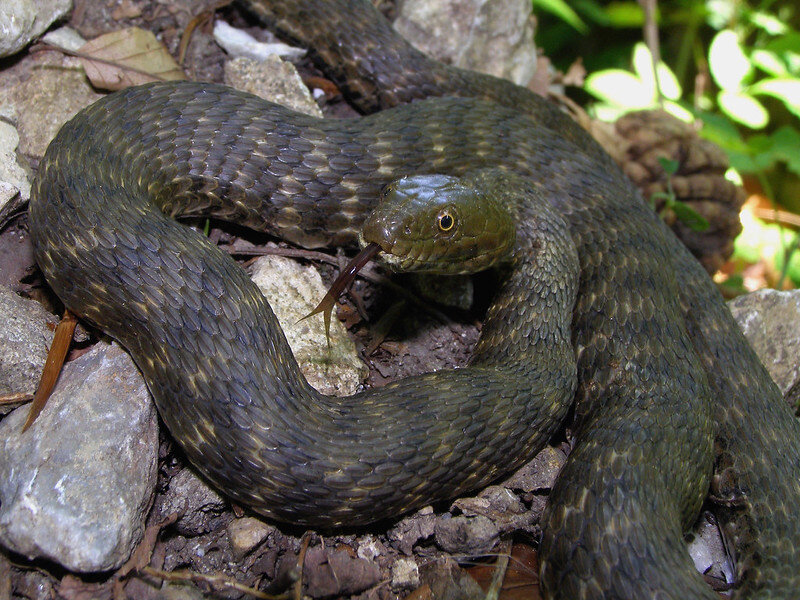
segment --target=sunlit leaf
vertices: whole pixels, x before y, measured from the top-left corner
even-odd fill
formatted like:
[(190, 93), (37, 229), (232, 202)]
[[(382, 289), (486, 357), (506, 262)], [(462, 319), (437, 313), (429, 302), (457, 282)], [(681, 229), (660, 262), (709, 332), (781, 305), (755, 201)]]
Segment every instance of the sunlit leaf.
[(722, 30), (714, 38), (710, 46), (708, 59), (710, 72), (718, 86), (724, 90), (739, 90), (745, 78), (751, 72), (751, 64), (741, 48), (736, 33), (731, 30)]
[[(639, 42), (634, 46), (633, 61), (634, 70), (643, 84), (649, 89), (653, 102), (657, 98), (656, 93), (656, 84), (653, 72), (652, 54), (644, 43)], [(678, 100), (682, 94), (682, 89), (676, 77), (666, 64), (660, 62), (657, 67), (658, 77), (658, 82), (662, 95), (666, 98), (672, 100)]]
[(717, 99), (720, 109), (731, 118), (745, 125), (754, 129), (759, 129), (765, 127), (769, 120), (769, 114), (763, 105), (757, 100), (748, 94), (735, 91), (722, 90), (718, 95)]
[(688, 110), (679, 104), (668, 100), (665, 102), (663, 107), (665, 111), (678, 119), (687, 123), (692, 123), (694, 120), (694, 115)]
[(634, 70), (642, 83), (649, 91), (650, 97), (654, 99), (657, 97), (655, 77), (653, 67), (652, 55), (646, 45), (641, 42), (637, 42), (634, 47), (632, 62)]
[(762, 29), (771, 35), (780, 35), (789, 31), (789, 27), (775, 15), (760, 11), (754, 11), (749, 14), (750, 20), (753, 24)]
[(657, 66), (658, 78), (658, 82), (662, 93), (665, 98), (672, 100), (678, 100), (682, 94), (682, 89), (677, 78), (667, 65), (661, 62)]
[(534, 8), (540, 8), (555, 15), (578, 31), (584, 34), (588, 32), (588, 27), (573, 9), (569, 5), (565, 0), (533, 0), (533, 4)]
[(185, 79), (185, 75), (166, 49), (151, 32), (137, 27), (132, 27), (102, 35), (84, 44), (77, 52), (99, 60), (88, 58), (81, 58), (84, 69), (92, 84), (102, 89), (115, 90), (152, 81)]
[(784, 102), (787, 108), (796, 115), (800, 117), (800, 79), (788, 78), (774, 78), (760, 81), (749, 88), (750, 93), (770, 95), (777, 98)]
[(654, 97), (652, 88), (646, 86), (635, 76), (627, 71), (616, 69), (609, 69), (591, 74), (586, 79), (584, 87), (588, 92), (610, 104), (631, 109), (637, 109), (646, 108), (652, 105)]
[(752, 52), (750, 59), (753, 65), (759, 68), (763, 71), (775, 77), (789, 76), (786, 66), (776, 53), (769, 51), (758, 49)]

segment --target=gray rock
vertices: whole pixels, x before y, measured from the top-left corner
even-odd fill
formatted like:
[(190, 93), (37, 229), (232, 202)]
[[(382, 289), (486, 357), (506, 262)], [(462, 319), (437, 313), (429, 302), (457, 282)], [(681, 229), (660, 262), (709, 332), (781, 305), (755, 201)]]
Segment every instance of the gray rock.
[(308, 89), (303, 83), (295, 67), (290, 63), (284, 61), (273, 55), (259, 61), (240, 57), (225, 63), (224, 80), (226, 84), (243, 91), (254, 94), (264, 99), (322, 119), (322, 113), (318, 105), (314, 102)]
[(393, 563), (391, 570), (392, 577), (391, 582), (393, 587), (412, 588), (418, 587), (420, 583), (419, 568), (417, 564), (413, 559), (405, 558), (400, 558)]
[(42, 41), (58, 47), (73, 51), (78, 51), (87, 41), (75, 30), (68, 26), (64, 26), (47, 33), (42, 37)]
[(234, 558), (239, 561), (265, 540), (270, 534), (277, 530), (277, 528), (253, 517), (244, 517), (242, 518), (234, 519), (227, 527), (228, 538)]
[(0, 57), (13, 54), (25, 47), (28, 43), (45, 31), (53, 22), (67, 14), (72, 9), (72, 0), (4, 0), (0, 5)]
[(0, 196), (0, 209), (11, 198), (19, 192), (26, 201), (30, 196), (30, 183), (23, 167), (18, 163), (16, 152), (19, 142), (19, 136), (15, 127), (8, 123), (0, 121), (0, 184), (6, 192), (3, 196), (8, 196), (4, 202)]
[(437, 545), (445, 551), (456, 554), (467, 554), (471, 555), (488, 553), (498, 540), (500, 532), (495, 523), (487, 517), (482, 515), (472, 516), (463, 515), (451, 517), (447, 514), (437, 520), (435, 527), (435, 537)]
[(346, 550), (339, 550), (316, 546), (308, 549), (304, 563), (304, 576), (306, 580), (306, 592), (313, 597), (348, 596), (359, 593), (373, 586), (381, 580), (381, 572), (377, 565), (369, 561), (356, 557), (351, 556)]
[(735, 568), (727, 554), (723, 540), (718, 526), (709, 520), (710, 515), (703, 512), (694, 527), (688, 541), (688, 551), (698, 571), (732, 584), (735, 580)]
[(420, 50), (449, 64), (507, 78), (523, 86), (531, 80), (536, 70), (537, 56), (534, 41), (535, 23), (532, 16), (532, 3), (528, 0), (406, 0), (400, 4), (399, 13), (394, 25), (398, 32)]
[(355, 393), (368, 373), (344, 327), (333, 314), (331, 321), (330, 348), (326, 340), (322, 314), (303, 320), (316, 306), (326, 293), (326, 289), (318, 272), (311, 267), (304, 267), (291, 259), (275, 256), (264, 256), (255, 261), (252, 270), (252, 277), (274, 310), (303, 373), (311, 385), (323, 393), (343, 396)]
[(503, 487), (524, 492), (533, 493), (541, 492), (551, 489), (561, 468), (565, 464), (566, 457), (564, 453), (551, 446), (546, 446), (533, 459), (524, 465), (510, 477), (502, 483)]
[(742, 329), (745, 335), (783, 394), (787, 396), (799, 387), (797, 382), (800, 378), (800, 321), (800, 290), (783, 292), (770, 289), (766, 289), (739, 297), (728, 303), (730, 310)]
[(15, 394), (33, 394), (37, 386), (53, 335), (53, 329), (56, 319), (37, 302), (22, 298), (6, 287), (0, 285), (0, 316), (3, 326), (0, 330), (0, 395)]
[(221, 20), (216, 20), (213, 33), (215, 41), (229, 54), (234, 57), (243, 57), (259, 61), (264, 60), (271, 56), (277, 56), (288, 60), (297, 61), (303, 58), (307, 52), (303, 49), (294, 47), (279, 42), (267, 43), (258, 41), (245, 31), (235, 28)]
[(21, 427), (27, 415), (27, 407), (18, 408), (0, 423), (0, 541), (10, 549), (31, 558), (42, 557), (53, 560), (76, 572), (95, 572), (117, 568), (127, 560), (143, 534), (145, 517), (153, 496), (158, 445), (155, 411), (143, 379), (128, 355), (119, 346), (100, 343), (85, 355), (65, 365), (54, 394), (37, 420), (27, 432), (21, 434)]
[(442, 275), (422, 273), (415, 273), (413, 277), (408, 278), (410, 285), (424, 298), (444, 306), (467, 310), (472, 306), (474, 295), (474, 284), (470, 275)]
[(179, 533), (190, 537), (199, 535), (216, 529), (216, 521), (229, 505), (216, 491), (211, 488), (190, 469), (185, 468), (170, 480), (169, 487), (165, 494), (160, 498), (160, 513), (165, 516), (176, 512), (179, 516), (175, 524), (176, 529)]
[(103, 96), (94, 91), (76, 59), (59, 57), (52, 53), (44, 53), (48, 56), (37, 56), (30, 70), (29, 76), (8, 88), (4, 86), (0, 90), (0, 104), (3, 116), (13, 120), (16, 124), (19, 137), (19, 150), (22, 154), (33, 157), (41, 157), (52, 139), (61, 126), (81, 109)]

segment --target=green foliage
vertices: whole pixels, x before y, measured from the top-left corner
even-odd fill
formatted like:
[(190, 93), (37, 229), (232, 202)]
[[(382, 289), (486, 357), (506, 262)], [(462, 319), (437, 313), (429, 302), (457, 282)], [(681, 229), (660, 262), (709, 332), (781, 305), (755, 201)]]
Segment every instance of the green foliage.
[(710, 225), (706, 219), (687, 204), (677, 199), (672, 187), (671, 177), (676, 173), (679, 167), (678, 161), (669, 159), (660, 156), (658, 160), (667, 177), (667, 192), (658, 192), (653, 194), (651, 198), (651, 202), (654, 206), (657, 200), (664, 200), (664, 205), (660, 213), (662, 217), (667, 213), (671, 211), (682, 222), (695, 231), (704, 231), (708, 229)]
[[(800, 198), (773, 196), (772, 190), (797, 189), (800, 170), (800, 7), (790, 0), (676, 0), (660, 3), (656, 21), (660, 29), (662, 62), (655, 66), (649, 51), (641, 41), (642, 12), (637, 2), (602, 2), (598, 0), (533, 0), (535, 9), (544, 2), (563, 4), (589, 30), (584, 39), (576, 40), (575, 28), (565, 44), (552, 43), (552, 37), (538, 36), (546, 54), (563, 69), (577, 57), (583, 57), (589, 72), (582, 90), (595, 100), (588, 107), (593, 116), (610, 121), (631, 110), (661, 108), (684, 120), (703, 122), (699, 133), (724, 149), (735, 172), (753, 176), (769, 198), (800, 213)], [(781, 269), (800, 285), (800, 261), (797, 240), (779, 226), (765, 226), (769, 235), (754, 234), (757, 241), (737, 241), (737, 252), (746, 254), (756, 244), (780, 244), (771, 250)], [(680, 205), (671, 204), (669, 192), (663, 196), (673, 213), (694, 227), (704, 226)], [(772, 185), (771, 177), (793, 178), (794, 185)], [(550, 30), (553, 25), (542, 19), (540, 29)]]

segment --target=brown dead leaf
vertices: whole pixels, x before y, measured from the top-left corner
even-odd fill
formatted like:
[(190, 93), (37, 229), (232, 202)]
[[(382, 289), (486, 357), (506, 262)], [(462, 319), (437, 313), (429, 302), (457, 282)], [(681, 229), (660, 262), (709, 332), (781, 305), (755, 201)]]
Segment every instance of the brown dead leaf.
[(186, 79), (183, 72), (166, 49), (151, 32), (137, 27), (132, 27), (102, 35), (84, 44), (77, 53), (80, 57), (85, 71), (93, 85), (101, 89), (116, 90), (153, 81), (176, 80)]
[[(526, 544), (518, 543), (513, 545), (509, 563), (503, 581), (498, 600), (542, 600), (539, 589), (538, 566), (538, 556), (536, 550)], [(480, 565), (468, 569), (468, 573), (473, 577), (484, 590), (488, 588), (492, 579), (495, 569), (495, 565)]]

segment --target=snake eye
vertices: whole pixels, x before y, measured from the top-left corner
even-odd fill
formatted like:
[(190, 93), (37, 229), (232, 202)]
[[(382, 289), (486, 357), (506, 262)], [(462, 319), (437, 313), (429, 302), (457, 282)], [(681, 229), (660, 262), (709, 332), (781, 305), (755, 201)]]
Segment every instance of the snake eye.
[(455, 218), (447, 211), (442, 211), (437, 217), (438, 226), (441, 231), (445, 232), (450, 231), (453, 227), (455, 223)]

